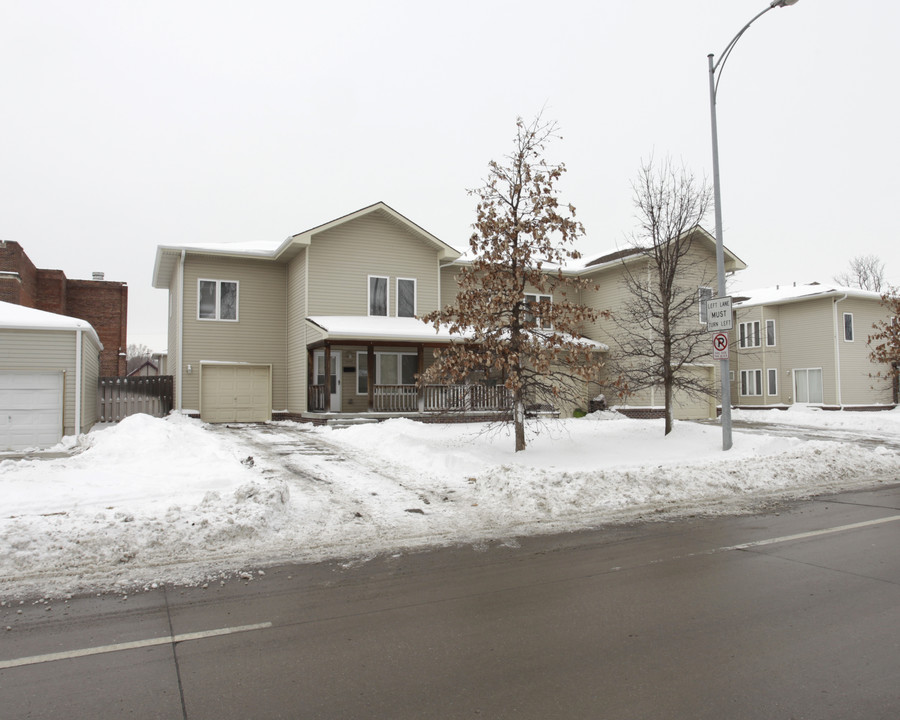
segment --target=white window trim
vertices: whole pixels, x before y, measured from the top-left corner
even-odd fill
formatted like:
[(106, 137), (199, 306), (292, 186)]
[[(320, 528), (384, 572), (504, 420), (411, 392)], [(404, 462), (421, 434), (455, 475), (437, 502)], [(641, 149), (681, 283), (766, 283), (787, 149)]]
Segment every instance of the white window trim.
[[(390, 316), (390, 280), (389, 276), (373, 275), (367, 275), (367, 315), (373, 317), (386, 317)], [(385, 301), (385, 305), (386, 311), (384, 316), (376, 315), (372, 315), (372, 289), (371, 280), (374, 279), (385, 279), (385, 292), (386, 296)]]
[(398, 277), (395, 282), (396, 298), (397, 306), (395, 311), (397, 317), (401, 317), (399, 314), (399, 297), (400, 299), (399, 284), (402, 281), (413, 282), (413, 313), (412, 317), (416, 317), (418, 309), (417, 306), (417, 278), (406, 278)]
[[(531, 303), (532, 302), (537, 305), (545, 301), (549, 304), (553, 304), (553, 298), (552, 294), (525, 293), (523, 298), (526, 303)], [(539, 315), (534, 314), (534, 318), (538, 327), (543, 330), (552, 330), (552, 322), (549, 322), (545, 328), (543, 322)], [(527, 315), (531, 315), (531, 313), (526, 305), (525, 311)], [(532, 297), (536, 299), (529, 302), (528, 297)]]
[[(754, 348), (761, 347), (762, 339), (760, 332), (760, 321), (756, 320), (757, 321), (747, 321), (739, 323), (738, 334), (739, 348)], [(751, 344), (754, 337), (753, 328), (754, 324), (756, 327), (756, 331), (755, 335), (759, 342), (755, 344)], [(746, 326), (749, 326), (750, 332), (744, 332), (742, 337), (741, 329)]]
[(704, 321), (704, 308), (706, 307), (704, 303), (704, 290), (708, 293), (706, 300), (712, 299), (714, 298), (712, 287), (700, 286), (698, 288), (698, 316), (700, 324), (707, 325), (708, 323), (708, 310), (707, 313), (707, 319)]
[[(742, 397), (759, 397), (763, 395), (762, 390), (762, 369), (749, 369), (740, 371), (741, 376), (739, 392)], [(754, 378), (753, 384), (756, 387), (752, 387), (750, 382), (745, 383), (744, 377)], [(756, 392), (743, 392), (746, 383), (748, 390), (756, 390)], [(755, 380), (758, 376), (758, 382)]]
[[(855, 342), (855, 326), (853, 317), (853, 313), (845, 313), (842, 314), (842, 334), (844, 342)], [(851, 337), (847, 339), (847, 317), (850, 317), (850, 331)]]
[[(775, 319), (766, 319), (765, 324), (766, 325), (765, 340), (766, 347), (776, 347), (777, 343), (777, 327)], [(772, 344), (769, 343), (769, 339), (768, 328), (771, 323), (772, 329)]]
[[(767, 395), (772, 396), (778, 396), (778, 371), (774, 368), (767, 368), (766, 387)], [(774, 388), (773, 390), (772, 383), (774, 379)]]
[[(197, 307), (196, 316), (198, 321), (209, 322), (239, 322), (239, 309), (240, 305), (239, 296), (240, 292), (238, 280), (224, 280), (209, 278), (198, 278), (197, 283)], [(215, 283), (216, 287), (215, 296), (215, 318), (205, 318), (200, 316), (201, 282)], [(221, 287), (222, 283), (230, 283), (235, 285), (235, 318), (221, 318)]]

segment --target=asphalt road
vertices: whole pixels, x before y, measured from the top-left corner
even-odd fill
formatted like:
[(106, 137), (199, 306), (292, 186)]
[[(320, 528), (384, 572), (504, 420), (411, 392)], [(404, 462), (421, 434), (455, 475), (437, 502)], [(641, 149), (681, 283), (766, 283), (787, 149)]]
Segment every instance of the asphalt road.
[(0, 625), (11, 627), (0, 638), (0, 715), (4, 718), (216, 718), (419, 718), (648, 718), (897, 720), (900, 706), (900, 485), (793, 504), (762, 515), (663, 522), (378, 558), (365, 563), (280, 567), (249, 580), (191, 589), (164, 588), (126, 598), (110, 595), (0, 608)]

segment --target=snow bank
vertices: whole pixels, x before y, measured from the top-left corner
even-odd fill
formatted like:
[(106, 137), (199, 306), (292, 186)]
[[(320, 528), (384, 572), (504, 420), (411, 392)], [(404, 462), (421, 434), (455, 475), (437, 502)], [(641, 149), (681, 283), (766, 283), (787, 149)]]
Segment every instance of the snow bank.
[[(630, 420), (614, 413), (596, 413), (585, 418), (546, 423), (522, 453), (514, 453), (510, 431), (479, 425), (427, 425), (403, 419), (337, 430), (283, 422), (229, 429), (174, 415), (164, 421), (140, 415), (65, 442), (75, 454), (52, 460), (0, 460), (0, 548), (0, 596), (53, 595), (99, 588), (126, 588), (163, 582), (194, 583), (216, 574), (269, 563), (359, 556), (407, 548), (563, 530), (681, 513), (742, 511), (773, 498), (796, 497), (900, 479), (898, 453), (884, 447), (735, 432), (734, 450), (723, 454), (719, 427), (682, 422), (665, 438), (661, 421)], [(797, 413), (772, 411), (772, 419), (801, 418), (800, 425), (835, 423), (868, 438), (872, 413)], [(900, 413), (878, 413), (878, 427), (900, 436)]]

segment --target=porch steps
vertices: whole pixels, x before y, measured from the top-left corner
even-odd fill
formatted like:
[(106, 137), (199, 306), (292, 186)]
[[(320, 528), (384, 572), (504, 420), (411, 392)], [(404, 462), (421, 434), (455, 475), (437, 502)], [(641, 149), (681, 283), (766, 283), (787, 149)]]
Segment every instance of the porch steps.
[(326, 422), (327, 426), (335, 428), (344, 428), (358, 425), (376, 423), (380, 421), (376, 418), (350, 417), (346, 417), (344, 418), (329, 418)]

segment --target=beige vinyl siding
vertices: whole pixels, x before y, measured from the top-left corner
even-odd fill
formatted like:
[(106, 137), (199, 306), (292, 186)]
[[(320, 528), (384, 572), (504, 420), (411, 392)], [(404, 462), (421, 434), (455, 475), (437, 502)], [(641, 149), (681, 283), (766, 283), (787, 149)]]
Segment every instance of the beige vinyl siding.
[(70, 435), (75, 433), (75, 365), (76, 331), (0, 330), (0, 338), (2, 338), (3, 351), (0, 355), (0, 370), (30, 372), (64, 372), (63, 410), (63, 435)]
[(396, 278), (416, 278), (417, 313), (421, 316), (437, 308), (438, 296), (437, 251), (406, 228), (388, 219), (386, 215), (374, 213), (331, 229), (314, 236), (307, 252), (309, 260), (309, 315), (368, 315), (368, 275), (389, 277), (389, 316), (396, 316), (397, 299)]
[(306, 348), (307, 344), (307, 324), (305, 320), (308, 314), (306, 310), (307, 296), (307, 250), (304, 249), (288, 263), (286, 280), (287, 294), (287, 368), (288, 380), (287, 409), (294, 414), (307, 411), (307, 399), (308, 361)]
[[(287, 270), (284, 265), (262, 260), (194, 255), (188, 255), (185, 262), (184, 283), (184, 356), (181, 360), (184, 383), (182, 401), (184, 409), (199, 410), (199, 361), (239, 362), (272, 365), (272, 408), (279, 410), (287, 407), (287, 323), (286, 285)], [(238, 281), (238, 321), (198, 320), (198, 281), (200, 279)], [(192, 365), (192, 373), (187, 373), (187, 365)]]
[(181, 320), (179, 313), (181, 294), (181, 289), (179, 281), (179, 275), (180, 259), (175, 266), (168, 285), (169, 301), (167, 309), (168, 316), (167, 331), (167, 363), (168, 373), (174, 376), (173, 395), (173, 403), (177, 403), (178, 391), (177, 385), (181, 381), (185, 366), (180, 362), (178, 340), (180, 336)]
[[(880, 369), (883, 375), (889, 368), (885, 365), (879, 366), (872, 363), (869, 358), (868, 336), (874, 332), (873, 325), (876, 321), (884, 319), (886, 314), (882, 305), (877, 301), (858, 298), (848, 298), (836, 303), (837, 317), (837, 349), (842, 383), (840, 400), (843, 405), (889, 404), (892, 402), (892, 385), (890, 380), (874, 377)], [(854, 340), (850, 342), (844, 340), (843, 313), (851, 313), (853, 317)]]
[(82, 332), (82, 371), (81, 375), (82, 385), (81, 428), (82, 432), (86, 432), (98, 421), (98, 384), (100, 368), (100, 348), (90, 335)]
[[(756, 306), (735, 311), (734, 327), (729, 338), (730, 348), (730, 371), (734, 373), (734, 381), (732, 385), (732, 403), (736, 405), (777, 405), (790, 403), (793, 392), (791, 371), (783, 366), (783, 351), (791, 346), (791, 338), (785, 336), (785, 329), (782, 319), (782, 306)], [(741, 396), (741, 370), (761, 370), (762, 394), (753, 396)], [(740, 348), (740, 323), (760, 322), (760, 346)], [(766, 345), (766, 323), (769, 319), (775, 321), (775, 346)], [(768, 370), (776, 370), (777, 386), (775, 395), (769, 394)]]

